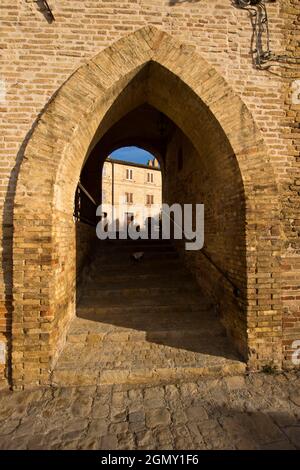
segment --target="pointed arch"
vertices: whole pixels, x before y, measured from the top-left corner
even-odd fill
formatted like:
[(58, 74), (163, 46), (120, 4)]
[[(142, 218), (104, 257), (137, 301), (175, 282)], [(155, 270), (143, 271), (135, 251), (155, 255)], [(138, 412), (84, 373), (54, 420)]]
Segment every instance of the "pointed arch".
[[(276, 256), (280, 251), (279, 238), (273, 235), (279, 231), (279, 205), (275, 178), (262, 137), (247, 107), (224, 79), (208, 62), (166, 33), (151, 26), (124, 37), (94, 57), (81, 67), (61, 86), (39, 118), (25, 150), (17, 184), (14, 211), (14, 231), (13, 254), (14, 259), (13, 377), (15, 387), (48, 382), (49, 373), (63, 345), (68, 324), (74, 313), (75, 267), (70, 255), (74, 250), (73, 198), (83, 163), (98, 139), (97, 130), (114, 102), (138, 73), (142, 73), (147, 64), (154, 64), (153, 77), (161, 68), (167, 76), (172, 74), (172, 90), (165, 87), (163, 96), (150, 87), (156, 82), (151, 82), (148, 92), (154, 105), (162, 107), (174, 119), (173, 101), (181, 92), (182, 83), (190, 92), (190, 102), (185, 104), (191, 108), (200, 106), (213, 115), (226, 135), (233, 150), (243, 181), (246, 204), (247, 268), (248, 272), (247, 333), (250, 365), (254, 367), (271, 359), (280, 366), (281, 356), (280, 336), (278, 332), (279, 313), (271, 314), (275, 303), (270, 296), (265, 298), (259, 284), (260, 275), (267, 271), (275, 280), (279, 277)], [(186, 122), (184, 115), (176, 114), (176, 123), (194, 143), (198, 138), (196, 121)], [(274, 318), (274, 328), (266, 332), (260, 327), (268, 311)], [(140, 90), (132, 90), (132, 106), (138, 104)]]

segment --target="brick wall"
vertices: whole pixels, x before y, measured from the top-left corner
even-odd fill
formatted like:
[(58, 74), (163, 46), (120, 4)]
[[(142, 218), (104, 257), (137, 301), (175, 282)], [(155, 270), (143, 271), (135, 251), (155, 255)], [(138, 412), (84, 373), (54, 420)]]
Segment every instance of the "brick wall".
[(300, 82), (299, 59), (300, 55), (299, 36), (300, 4), (296, 0), (283, 2), (281, 14), (285, 21), (286, 28), (284, 37), (286, 53), (291, 63), (283, 66), (281, 70), (283, 97), (283, 105), (282, 118), (279, 123), (282, 139), (287, 143), (279, 159), (278, 173), (282, 193), (283, 217), (285, 230), (284, 249), (282, 265), (284, 273), (282, 281), (283, 317), (283, 367), (293, 367), (291, 357), (296, 348), (292, 341), (300, 339), (300, 308), (299, 285), (300, 267), (299, 248), (300, 208), (299, 200), (300, 180), (300, 166)]
[[(195, 275), (203, 292), (209, 292), (212, 302), (214, 314), (219, 316), (236, 348), (244, 359), (248, 360), (247, 321), (247, 270), (246, 261), (245, 200), (242, 179), (230, 144), (220, 130), (217, 122), (211, 124), (210, 132), (203, 132), (202, 139), (201, 156), (196, 150), (191, 143), (178, 128), (168, 147), (165, 172), (170, 176), (166, 179), (167, 185), (165, 197), (169, 204), (177, 202), (184, 204), (192, 204), (203, 203), (205, 212), (204, 239), (203, 251), (186, 251), (183, 242), (176, 243), (187, 265)], [(235, 287), (239, 290), (238, 295), (234, 295)], [(179, 153), (183, 164), (179, 165)], [(202, 254), (204, 249), (207, 256)]]
[[(292, 102), (292, 83), (296, 77), (295, 67), (275, 66), (268, 71), (254, 70), (249, 52), (251, 28), (247, 12), (235, 9), (231, 3), (223, 0), (173, 3), (162, 0), (131, 0), (119, 2), (94, 0), (84, 1), (49, 1), (56, 20), (49, 24), (33, 0), (12, 2), (3, 0), (0, 7), (1, 31), (0, 35), (1, 61), (0, 92), (2, 119), (0, 125), (1, 150), (0, 186), (2, 257), (0, 328), (0, 341), (10, 344), (12, 316), (12, 222), (16, 182), (26, 143), (38, 118), (49, 100), (73, 72), (93, 56), (122, 37), (148, 24), (165, 31), (185, 45), (186, 51), (194, 51), (208, 61), (240, 97), (252, 114), (257, 127), (262, 134), (281, 195), (281, 220), (284, 225), (284, 236), (273, 233), (274, 244), (279, 236), (283, 241), (283, 258), (278, 251), (278, 270), (281, 274), (282, 296), (276, 281), (268, 280), (268, 266), (265, 264), (265, 286), (275, 282), (275, 292), (264, 290), (259, 300), (253, 292), (253, 304), (264, 305), (263, 295), (273, 300), (273, 310), (280, 309), (279, 296), (283, 303), (285, 332), (284, 345), (286, 359), (290, 357), (292, 339), (300, 337), (298, 285), (296, 275), (299, 270), (298, 240), (299, 216), (297, 171), (299, 167), (299, 128), (294, 122), (299, 122), (299, 105)], [(300, 7), (295, 0), (281, 0), (268, 5), (272, 49), (277, 53), (287, 53), (291, 56), (299, 56), (296, 29)], [(51, 285), (54, 259), (49, 257), (49, 240), (56, 236), (47, 225), (47, 220), (56, 218), (48, 206), (39, 221), (43, 221), (44, 232), (39, 234), (39, 240), (43, 245), (43, 263), (48, 264), (49, 281), (40, 280), (39, 290), (41, 294), (48, 289), (60, 289)], [(15, 249), (40, 263), (41, 255), (31, 243), (36, 243), (33, 234), (38, 222), (33, 206), (25, 224), (21, 217), (15, 221), (31, 232), (31, 240)], [(27, 261), (19, 256), (14, 269), (15, 287), (26, 284), (30, 293), (30, 277), (24, 279), (21, 268)], [(34, 178), (34, 167), (31, 167), (32, 187), (26, 189), (26, 194), (51, 191), (53, 181), (48, 181), (49, 185), (39, 188)], [(25, 328), (16, 321), (15, 330), (15, 360), (23, 355), (23, 349), (18, 350), (19, 333)], [(34, 356), (35, 341), (39, 341), (41, 333), (34, 333), (32, 327), (28, 347), (28, 354)], [(43, 299), (35, 299), (37, 309), (44, 312), (45, 317), (53, 315), (51, 308), (43, 304)], [(23, 293), (24, 309), (27, 301), (29, 318), (34, 312), (34, 303), (28, 301)], [(258, 288), (264, 277), (252, 272)], [(259, 186), (263, 170), (259, 170), (256, 181)], [(45, 141), (39, 151), (42, 159), (46, 145)], [(16, 306), (13, 317), (18, 320), (20, 312)], [(2, 374), (6, 365), (0, 364)]]

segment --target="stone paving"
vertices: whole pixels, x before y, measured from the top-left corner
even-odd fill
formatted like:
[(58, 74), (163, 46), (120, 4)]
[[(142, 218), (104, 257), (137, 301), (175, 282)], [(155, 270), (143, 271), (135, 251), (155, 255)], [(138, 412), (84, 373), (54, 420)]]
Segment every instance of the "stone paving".
[(0, 449), (154, 449), (300, 449), (300, 372), (268, 375), (260, 373), (247, 376), (235, 376), (219, 378), (203, 378), (196, 382), (171, 383), (163, 385), (128, 385), (44, 388), (19, 392), (1, 391), (0, 396)]

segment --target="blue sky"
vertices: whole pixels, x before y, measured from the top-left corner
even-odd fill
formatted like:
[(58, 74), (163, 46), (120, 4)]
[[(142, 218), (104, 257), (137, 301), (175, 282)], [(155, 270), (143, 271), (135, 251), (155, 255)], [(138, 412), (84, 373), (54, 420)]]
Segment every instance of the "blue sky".
[(124, 147), (117, 150), (116, 150), (110, 154), (111, 157), (118, 160), (123, 160), (135, 163), (147, 164), (147, 163), (149, 159), (153, 159), (153, 155), (150, 153), (142, 149), (137, 147), (132, 146), (130, 147)]

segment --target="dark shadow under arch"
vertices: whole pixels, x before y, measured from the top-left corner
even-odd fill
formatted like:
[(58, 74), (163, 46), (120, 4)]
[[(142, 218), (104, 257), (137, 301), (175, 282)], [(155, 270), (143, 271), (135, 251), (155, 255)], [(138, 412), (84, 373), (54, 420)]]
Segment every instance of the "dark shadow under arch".
[[(183, 252), (180, 244), (178, 247), (188, 265), (210, 296), (215, 312), (222, 317), (228, 332), (242, 355), (247, 358), (246, 333), (246, 293), (247, 289), (244, 188), (240, 171), (233, 149), (219, 123), (207, 107), (184, 86), (179, 82), (177, 77), (158, 64), (151, 62), (145, 65), (118, 96), (104, 117), (96, 133), (99, 140), (94, 139), (94, 145), (82, 169), (81, 178), (92, 192), (98, 179), (100, 165), (112, 150), (126, 144), (140, 145), (154, 153), (160, 161), (164, 179), (163, 197), (165, 202), (196, 203), (205, 203), (207, 207), (207, 221), (205, 251), (208, 256), (198, 253), (196, 257)], [(165, 119), (164, 134), (160, 134), (158, 120), (161, 115)], [(172, 90), (172, 101), (165, 106), (165, 98)], [(183, 171), (178, 164), (178, 148), (181, 152)], [(184, 181), (181, 177), (185, 171), (187, 161), (189, 169)], [(186, 120), (192, 111), (194, 119)], [(227, 318), (226, 310), (232, 314)], [(177, 194), (174, 190), (174, 183), (177, 187)], [(226, 228), (226, 224), (231, 224), (230, 229)], [(180, 126), (171, 117), (176, 118)], [(188, 131), (188, 135), (182, 129)]]

